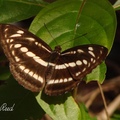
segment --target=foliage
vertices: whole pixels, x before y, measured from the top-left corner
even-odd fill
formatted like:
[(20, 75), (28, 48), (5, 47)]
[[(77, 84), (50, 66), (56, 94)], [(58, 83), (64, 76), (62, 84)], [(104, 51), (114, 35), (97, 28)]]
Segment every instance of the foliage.
[[(50, 4), (41, 0), (4, 0), (6, 1), (0, 0), (0, 17), (1, 15), (0, 23), (10, 23), (16, 22), (35, 16), (30, 26), (29, 30), (35, 34), (43, 40), (48, 44), (54, 49), (56, 43), (62, 46), (62, 50), (70, 48), (77, 45), (88, 44), (99, 44), (104, 46), (108, 48), (109, 52), (110, 52), (113, 43), (116, 27), (116, 19), (114, 10), (110, 3), (106, 0), (102, 0), (98, 1), (94, 0), (66, 0), (68, 1), (63, 0), (59, 0)], [(91, 118), (86, 110), (85, 106), (81, 104), (79, 105), (76, 103), (70, 93), (63, 95), (55, 97), (51, 97), (40, 93), (38, 95), (34, 95), (30, 92), (26, 90), (22, 87), (18, 85), (16, 81), (10, 76), (10, 72), (8, 71), (8, 67), (0, 66), (0, 80), (6, 80), (5, 84), (0, 86), (0, 105), (6, 102), (9, 106), (15, 103), (14, 111), (10, 112), (0, 111), (0, 119), (9, 120), (9, 119), (14, 120), (25, 120), (41, 118), (46, 113), (54, 120), (84, 120), (93, 120), (96, 118)], [(91, 73), (86, 77), (86, 81), (97, 80), (102, 83), (105, 77), (106, 68), (104, 63), (99, 66)], [(6, 59), (2, 56), (0, 56), (0, 64)], [(4, 67), (4, 70), (2, 71), (3, 68)]]

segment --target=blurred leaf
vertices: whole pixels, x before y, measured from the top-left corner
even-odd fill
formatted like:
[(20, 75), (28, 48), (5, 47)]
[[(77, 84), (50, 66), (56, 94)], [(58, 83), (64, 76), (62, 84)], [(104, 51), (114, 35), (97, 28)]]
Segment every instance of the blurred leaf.
[(113, 115), (110, 120), (120, 120), (120, 111), (116, 111)]
[(9, 67), (0, 67), (0, 80), (5, 80), (9, 78), (11, 74), (8, 68)]
[(11, 74), (8, 66), (6, 66), (7, 60), (6, 62), (6, 58), (4, 54), (5, 53), (0, 52), (0, 80), (7, 80), (10, 76)]
[(113, 6), (115, 10), (120, 10), (120, 0), (117, 0), (114, 4)]
[(46, 3), (42, 0), (0, 0), (0, 23), (6, 23), (15, 22), (29, 18), (35, 16), (41, 9), (41, 8), (45, 7), (47, 3)]

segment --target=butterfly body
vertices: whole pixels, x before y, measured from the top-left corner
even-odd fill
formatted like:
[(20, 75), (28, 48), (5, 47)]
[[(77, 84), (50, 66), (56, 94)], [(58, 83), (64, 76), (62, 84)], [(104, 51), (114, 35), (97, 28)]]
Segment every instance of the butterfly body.
[(99, 64), (104, 60), (106, 56), (108, 51), (105, 47), (98, 45), (87, 45), (77, 46), (66, 50), (62, 52), (61, 53), (61, 48), (60, 46), (56, 46), (54, 50), (51, 49), (49, 45), (48, 45), (43, 41), (39, 38), (26, 30), (16, 27), (12, 25), (0, 25), (0, 31), (1, 31), (0, 35), (1, 39), (0, 41), (3, 49), (6, 55), (10, 62), (10, 68), (11, 72), (16, 80), (23, 86), (28, 89), (34, 92), (38, 92), (43, 89), (44, 89), (45, 93), (49, 95), (57, 95), (62, 94), (69, 91), (73, 89), (80, 83), (81, 79), (87, 75), (89, 73)]
[(48, 63), (45, 76), (46, 82), (48, 79), (48, 82), (50, 78), (51, 79), (55, 69), (56, 64), (59, 59), (61, 53), (61, 49), (60, 46), (56, 46), (58, 47), (55, 47), (55, 50), (51, 52), (50, 58), (47, 59), (49, 60)]

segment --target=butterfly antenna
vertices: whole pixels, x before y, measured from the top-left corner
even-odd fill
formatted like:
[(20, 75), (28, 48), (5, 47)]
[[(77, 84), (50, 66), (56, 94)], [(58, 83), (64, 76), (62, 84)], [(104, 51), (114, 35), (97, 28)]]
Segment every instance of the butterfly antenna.
[(77, 37), (72, 39), (73, 40), (68, 40), (61, 44), (61, 46), (67, 43), (77, 39), (86, 35), (88, 34), (86, 33), (83, 34)]
[(44, 26), (50, 35), (52, 39), (56, 42), (56, 45), (58, 45), (57, 41), (56, 41), (50, 32), (45, 23), (44, 22)]

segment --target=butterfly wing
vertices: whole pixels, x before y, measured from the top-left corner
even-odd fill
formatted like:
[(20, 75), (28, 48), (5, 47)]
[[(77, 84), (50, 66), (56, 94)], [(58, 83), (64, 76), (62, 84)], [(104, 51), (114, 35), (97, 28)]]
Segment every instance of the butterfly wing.
[(84, 77), (89, 73), (106, 58), (108, 51), (108, 49), (107, 48), (100, 45), (97, 45), (94, 44), (90, 45), (85, 45), (79, 46), (72, 48), (69, 49), (65, 51), (61, 54), (61, 59), (65, 60), (64, 61), (64, 63), (72, 76), (75, 80), (78, 80)]
[(1, 33), (0, 34), (1, 40), (1, 44), (6, 55), (10, 62), (10, 66), (11, 72), (17, 81), (26, 88), (30, 90), (35, 92), (39, 92), (44, 86), (45, 84), (45, 80), (44, 76), (46, 69), (46, 67), (48, 63), (48, 59), (51, 54), (51, 48), (43, 41), (36, 36), (29, 32), (25, 30), (19, 28), (12, 25), (0, 25), (0, 29)]
[(81, 81), (75, 81), (73, 77), (71, 75), (69, 71), (65, 65), (64, 66), (64, 61), (63, 61), (60, 59), (59, 59), (55, 66), (54, 71), (50, 79), (47, 80), (46, 78), (46, 84), (44, 89), (45, 93), (51, 96), (64, 94), (65, 93), (75, 88), (80, 82)]
[(55, 95), (62, 94), (73, 89), (80, 83), (81, 79), (87, 75), (89, 73), (98, 65), (106, 58), (108, 50), (104, 47), (99, 45), (81, 45), (83, 46), (79, 46), (72, 48), (71, 48), (61, 53), (61, 55), (59, 59), (56, 64), (54, 72), (50, 80), (49, 81), (48, 80), (45, 88), (45, 92), (50, 95)]

